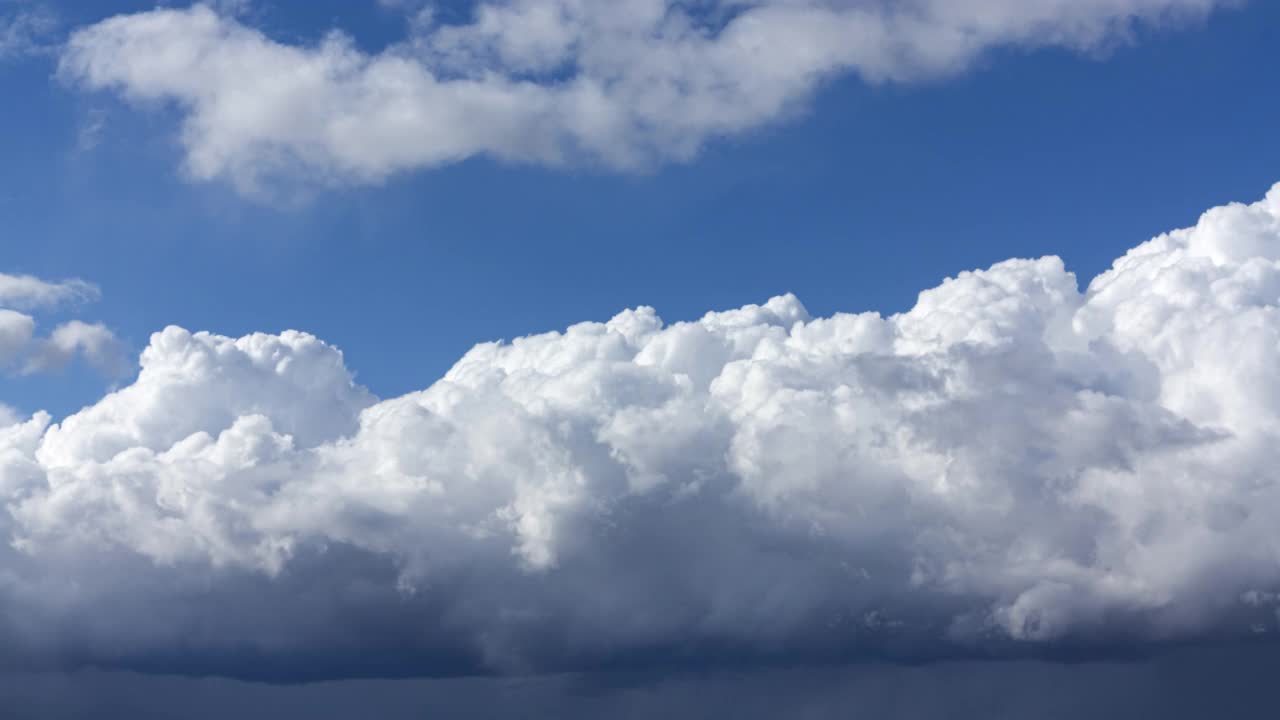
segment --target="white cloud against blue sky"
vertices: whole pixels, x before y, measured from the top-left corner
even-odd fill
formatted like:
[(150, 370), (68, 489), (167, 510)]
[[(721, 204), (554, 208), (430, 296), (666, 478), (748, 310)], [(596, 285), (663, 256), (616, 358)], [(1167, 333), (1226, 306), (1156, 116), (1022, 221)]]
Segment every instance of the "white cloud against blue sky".
[(132, 100), (173, 102), (180, 107), (186, 172), (198, 179), (227, 179), (249, 192), (272, 180), (306, 180), (326, 185), (377, 182), (398, 171), (437, 167), (482, 154), (509, 161), (559, 165), (584, 162), (627, 169), (692, 158), (708, 140), (742, 133), (797, 113), (823, 81), (850, 72), (871, 83), (912, 81), (958, 74), (991, 49), (1062, 47), (1089, 53), (1126, 40), (1139, 29), (1197, 21), (1227, 2), (1220, 0), (964, 0), (913, 0), (889, 3), (842, 0), (779, 0), (690, 4), (658, 0), (522, 0), (476, 4), (462, 23), (443, 22), (433, 4), (414, 12), (403, 40), (377, 53), (362, 52), (339, 28), (314, 45), (283, 43), (205, 5), (118, 16), (74, 32), (61, 59), (61, 74), (89, 88), (113, 90)]
[[(706, 706), (739, 703), (758, 716), (829, 716), (853, 706), (877, 716), (930, 716), (941, 705), (975, 717), (1070, 716), (1063, 681), (1125, 699), (1107, 706), (1116, 717), (1203, 710), (1183, 694), (1154, 692), (1168, 677), (1200, 677), (1240, 708), (1242, 668), (1279, 649), (1280, 362), (1280, 97), (1271, 92), (1277, 5), (1205, 0), (898, 0), (379, 2), (70, 3), (0, 0), (0, 96), (13, 99), (0, 119), (0, 704), (28, 716), (85, 717), (101, 706), (140, 716), (207, 692), (206, 715), (245, 713), (242, 697), (345, 714), (373, 690), (351, 678), (423, 678), (398, 687), (465, 716), (643, 712), (705, 717)], [(1007, 670), (1039, 690), (990, 691)], [(345, 681), (290, 690), (233, 681)]]
[(98, 299), (99, 291), (95, 286), (79, 279), (57, 282), (50, 282), (28, 275), (9, 275), (0, 273), (0, 371), (29, 373), (60, 369), (79, 354), (95, 367), (110, 374), (123, 372), (127, 365), (123, 348), (113, 333), (101, 323), (89, 323), (79, 320), (70, 320), (57, 325), (47, 337), (37, 336), (37, 318), (27, 313), (69, 304), (74, 305)]
[[(1280, 412), (1280, 186), (1261, 201), (1212, 209), (1194, 227), (1162, 235), (1131, 250), (1083, 290), (1057, 257), (1007, 261), (925, 290), (910, 312), (812, 317), (793, 295), (668, 326), (646, 307), (553, 333), (476, 346), (441, 379), (422, 391), (380, 402), (354, 381), (338, 350), (298, 332), (230, 338), (169, 327), (151, 337), (136, 380), (56, 424), (45, 413), (8, 426), (0, 437), (0, 485), (8, 499), (5, 604), (11, 617), (37, 618), (6, 630), (9, 662), (32, 657), (138, 669), (166, 658), (179, 670), (259, 677), (340, 677), (368, 663), (401, 662), (419, 672), (529, 672), (635, 666), (656, 655), (697, 663), (1056, 654), (1274, 635), (1280, 628), (1276, 570)], [(374, 629), (389, 623), (415, 628), (408, 635)], [(264, 616), (267, 605), (307, 611)]]
[(47, 7), (18, 0), (8, 0), (0, 4), (0, 63), (18, 60), (27, 56), (52, 53), (57, 43), (53, 40), (58, 24), (57, 18)]

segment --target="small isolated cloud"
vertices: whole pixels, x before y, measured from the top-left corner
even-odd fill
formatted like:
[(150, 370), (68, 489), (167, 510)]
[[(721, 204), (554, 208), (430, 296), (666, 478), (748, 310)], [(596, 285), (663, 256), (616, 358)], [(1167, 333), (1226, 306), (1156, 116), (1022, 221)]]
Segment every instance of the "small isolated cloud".
[(64, 368), (74, 357), (81, 357), (94, 367), (110, 375), (123, 374), (128, 366), (123, 345), (105, 325), (73, 320), (58, 325), (48, 337), (37, 337), (35, 317), (22, 311), (46, 310), (60, 306), (97, 300), (101, 294), (96, 286), (78, 279), (56, 282), (46, 281), (30, 275), (13, 275), (0, 273), (0, 371), (17, 369), (30, 373)]
[(745, 132), (793, 114), (828, 79), (852, 73), (872, 83), (903, 82), (960, 73), (990, 48), (1054, 46), (1089, 52), (1125, 38), (1135, 26), (1202, 17), (1228, 0), (874, 0), (716, 0), (694, 3), (665, 0), (518, 0), (474, 3), (470, 18), (461, 24), (441, 23), (429, 8), (415, 13), (405, 40), (375, 55), (360, 50), (338, 30), (313, 46), (282, 43), (206, 5), (117, 16), (74, 32), (61, 58), (61, 75), (90, 89), (115, 91), (132, 100), (171, 101), (182, 110), (187, 173), (198, 180), (225, 179), (250, 193), (282, 180), (334, 185), (376, 183), (396, 172), (447, 165), (479, 154), (514, 162), (560, 165), (577, 162), (624, 170), (692, 158), (707, 141)]
[(107, 113), (101, 109), (96, 108), (88, 111), (81, 120), (77, 134), (77, 148), (83, 152), (91, 151), (99, 145), (105, 128), (107, 124)]
[(40, 55), (54, 52), (56, 43), (53, 39), (59, 25), (57, 18), (47, 7), (39, 5), (0, 3), (0, 62), (35, 55)]
[(1195, 225), (1143, 242), (1082, 290), (1057, 257), (1009, 260), (924, 290), (910, 312), (812, 317), (792, 295), (669, 325), (647, 306), (557, 332), (476, 346), (441, 379), (420, 392), (380, 401), (354, 382), (339, 350), (304, 332), (226, 337), (169, 327), (150, 338), (137, 380), (56, 424), (44, 413), (0, 429), (0, 530), (10, 541), (0, 555), (0, 661), (26, 667), (95, 666), (282, 680), (346, 676), (541, 671), (754, 661), (792, 664), (840, 659), (1098, 655), (1189, 642), (1277, 636), (1280, 589), (1280, 189), (1279, 185), (1260, 202), (1214, 208)]
[(30, 275), (15, 275), (0, 273), (0, 307), (7, 307), (23, 309), (52, 306), (70, 302), (85, 302), (98, 300), (100, 292), (96, 286), (78, 279), (55, 282), (46, 281)]

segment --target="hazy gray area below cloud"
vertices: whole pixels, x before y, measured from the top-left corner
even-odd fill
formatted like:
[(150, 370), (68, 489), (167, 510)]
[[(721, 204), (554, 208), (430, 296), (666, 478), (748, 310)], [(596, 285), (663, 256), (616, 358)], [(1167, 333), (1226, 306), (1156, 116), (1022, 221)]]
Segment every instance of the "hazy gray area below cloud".
[(263, 685), (214, 678), (202, 679), (90, 671), (68, 674), (17, 674), (0, 676), (0, 714), (12, 720), (95, 720), (99, 718), (219, 720), (234, 718), (307, 718), (311, 720), (366, 717), (387, 720), (430, 718), (624, 719), (732, 717), (743, 720), (786, 718), (817, 720), (829, 718), (880, 720), (938, 718), (957, 720), (1108, 720), (1260, 717), (1257, 711), (1274, 705), (1274, 668), (1280, 665), (1280, 647), (1266, 645), (1183, 649), (1147, 661), (1126, 663), (1061, 664), (1025, 661), (944, 663), (912, 667), (874, 664), (830, 668), (672, 674), (613, 673), (595, 676), (567, 675), (546, 677), (344, 681), (301, 685)]

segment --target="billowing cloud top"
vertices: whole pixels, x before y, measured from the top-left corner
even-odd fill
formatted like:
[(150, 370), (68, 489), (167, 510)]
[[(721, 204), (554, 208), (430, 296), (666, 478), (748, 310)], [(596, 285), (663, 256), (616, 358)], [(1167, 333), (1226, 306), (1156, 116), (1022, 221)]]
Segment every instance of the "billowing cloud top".
[(303, 332), (230, 338), (169, 328), (152, 336), (135, 382), (55, 425), (44, 413), (0, 428), (0, 493), (10, 510), (0, 527), (13, 543), (0, 557), (0, 654), (12, 662), (81, 663), (279, 678), (418, 672), (531, 671), (731, 658), (796, 662), (865, 656), (923, 659), (953, 654), (1103, 652), (1113, 647), (1275, 634), (1280, 594), (1280, 194), (1278, 185), (1262, 202), (1209, 210), (1195, 227), (1164, 234), (1131, 250), (1082, 292), (1058, 258), (1007, 261), (926, 290), (909, 313), (811, 316), (794, 296), (665, 326), (649, 307), (552, 333), (477, 346), (427, 390), (380, 402), (353, 381), (338, 350)]
[(172, 101), (182, 107), (186, 168), (195, 179), (225, 178), (250, 193), (278, 180), (305, 178), (331, 184), (376, 182), (397, 171), (438, 166), (481, 154), (511, 161), (556, 164), (578, 161), (625, 169), (692, 157), (708, 139), (746, 131), (794, 112), (824, 79), (852, 72), (871, 82), (904, 81), (959, 72), (989, 48), (1055, 46), (1089, 51), (1123, 38), (1138, 22), (1155, 23), (1201, 17), (1229, 0), (711, 0), (693, 3), (664, 0), (492, 0), (475, 3), (471, 17), (460, 25), (441, 22), (428, 10), (415, 15), (406, 40), (373, 55), (357, 49), (349, 38), (336, 31), (317, 45), (287, 45), (203, 5), (114, 17), (74, 33), (61, 60), (62, 74), (91, 88), (112, 89), (131, 99)]

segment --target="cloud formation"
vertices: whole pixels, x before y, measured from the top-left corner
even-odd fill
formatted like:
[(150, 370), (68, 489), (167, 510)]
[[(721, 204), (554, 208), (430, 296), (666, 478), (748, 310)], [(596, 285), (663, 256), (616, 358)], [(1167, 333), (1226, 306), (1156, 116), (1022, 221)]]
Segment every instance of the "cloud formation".
[(78, 355), (93, 366), (109, 374), (120, 374), (128, 368), (123, 345), (105, 325), (74, 320), (59, 324), (47, 338), (36, 335), (36, 319), (25, 311), (45, 310), (99, 299), (98, 287), (78, 279), (56, 282), (49, 282), (30, 275), (13, 275), (0, 273), (0, 371), (30, 373), (62, 368)]
[(1131, 250), (1082, 291), (1058, 258), (1015, 259), (946, 280), (901, 315), (844, 314), (814, 319), (792, 295), (668, 326), (647, 306), (558, 332), (478, 345), (425, 391), (380, 401), (354, 382), (338, 350), (303, 332), (229, 338), (171, 327), (151, 337), (136, 381), (56, 424), (43, 412), (0, 428), (0, 493), (9, 511), (0, 528), (13, 542), (0, 558), (0, 661), (224, 673), (271, 679), (418, 673), (517, 672), (685, 663), (1088, 653), (1187, 641), (1269, 637), (1280, 631), (1280, 378), (1280, 190), (1254, 204), (1215, 207), (1193, 227), (1163, 234)]
[(870, 83), (905, 82), (960, 73), (990, 49), (1056, 47), (1091, 52), (1125, 39), (1135, 28), (1201, 18), (1231, 0), (776, 0), (680, 2), (669, 0), (510, 0), (477, 2), (466, 21), (450, 24), (429, 9), (414, 14), (406, 39), (377, 53), (364, 52), (338, 30), (313, 45), (286, 44), (204, 5), (113, 17), (73, 33), (60, 62), (62, 75), (88, 88), (114, 91), (131, 100), (172, 102), (180, 108), (186, 171), (196, 180), (228, 179), (246, 193), (302, 178), (328, 185), (375, 183), (399, 171), (437, 167), (482, 154), (510, 162), (556, 165), (579, 163), (623, 169), (689, 159), (709, 140), (742, 133), (795, 113), (827, 79), (853, 73)]

